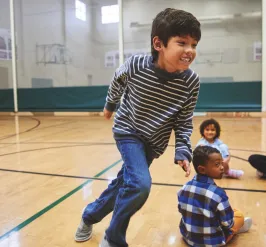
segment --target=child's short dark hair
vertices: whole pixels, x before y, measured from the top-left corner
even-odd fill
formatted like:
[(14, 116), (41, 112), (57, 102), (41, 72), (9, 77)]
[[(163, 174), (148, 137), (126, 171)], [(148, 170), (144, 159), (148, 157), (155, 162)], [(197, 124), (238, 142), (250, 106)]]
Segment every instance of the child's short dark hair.
[(207, 163), (209, 159), (209, 155), (213, 153), (220, 153), (218, 149), (208, 146), (197, 146), (193, 152), (193, 158), (192, 162), (195, 170), (198, 174), (198, 166), (203, 165), (201, 166), (205, 166)]
[(200, 40), (201, 36), (200, 22), (195, 18), (192, 14), (185, 11), (172, 8), (166, 8), (166, 9), (157, 14), (157, 15), (153, 21), (152, 25), (151, 36), (151, 51), (154, 61), (158, 61), (158, 51), (155, 50), (153, 46), (153, 38), (157, 35), (162, 42), (166, 48), (168, 42), (171, 37), (180, 36), (184, 36), (189, 35), (198, 41)]
[(212, 119), (208, 119), (208, 120), (203, 121), (200, 126), (200, 133), (203, 138), (204, 136), (204, 130), (207, 126), (211, 125), (215, 125), (214, 126), (216, 130), (216, 134), (214, 138), (215, 140), (215, 138), (219, 138), (220, 136), (221, 128), (219, 124), (216, 120)]

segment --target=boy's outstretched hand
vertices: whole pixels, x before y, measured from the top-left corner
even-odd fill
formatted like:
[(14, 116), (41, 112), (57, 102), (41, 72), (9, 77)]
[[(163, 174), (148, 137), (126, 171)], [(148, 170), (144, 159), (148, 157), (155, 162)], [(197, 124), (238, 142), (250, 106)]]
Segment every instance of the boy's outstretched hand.
[(178, 162), (178, 166), (179, 164), (186, 173), (186, 175), (184, 176), (188, 177), (190, 175), (191, 171), (190, 164), (188, 160), (185, 160), (181, 161), (176, 161)]
[(109, 120), (111, 117), (113, 113), (113, 112), (108, 111), (106, 108), (104, 108), (103, 113), (105, 118)]

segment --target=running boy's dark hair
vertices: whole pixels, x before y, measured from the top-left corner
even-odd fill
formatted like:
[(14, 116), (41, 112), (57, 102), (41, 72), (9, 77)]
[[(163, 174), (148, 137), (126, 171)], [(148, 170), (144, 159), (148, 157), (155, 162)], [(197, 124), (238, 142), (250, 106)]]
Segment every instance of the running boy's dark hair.
[(193, 38), (199, 41), (201, 37), (200, 23), (192, 14), (182, 10), (178, 10), (173, 8), (167, 8), (159, 13), (158, 13), (154, 20), (153, 19), (151, 34), (151, 51), (154, 61), (158, 61), (158, 52), (153, 47), (153, 39), (156, 35), (162, 41), (165, 47), (167, 47), (168, 42), (171, 37), (180, 36), (184, 36), (189, 35)]
[(204, 136), (204, 130), (207, 126), (211, 125), (215, 125), (214, 126), (216, 130), (216, 134), (214, 138), (215, 140), (215, 138), (219, 138), (220, 136), (221, 129), (219, 124), (216, 120), (212, 119), (208, 119), (208, 120), (203, 121), (200, 126), (200, 133), (203, 138)]
[(198, 166), (203, 165), (201, 166), (205, 166), (208, 163), (209, 157), (210, 154), (215, 153), (220, 153), (218, 149), (208, 146), (197, 146), (193, 152), (193, 158), (192, 162), (195, 170), (198, 174)]

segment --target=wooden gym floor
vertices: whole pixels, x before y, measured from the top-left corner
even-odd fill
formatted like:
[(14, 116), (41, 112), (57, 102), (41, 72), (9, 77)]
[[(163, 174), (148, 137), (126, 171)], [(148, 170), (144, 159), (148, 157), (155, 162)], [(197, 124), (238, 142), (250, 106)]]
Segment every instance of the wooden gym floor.
[[(82, 208), (88, 203), (96, 199), (106, 187), (111, 179), (115, 177), (121, 166), (121, 158), (113, 140), (111, 130), (113, 122), (105, 120), (101, 117), (65, 117), (43, 116), (30, 117), (0, 116), (0, 247), (70, 247), (97, 246), (110, 220), (111, 215), (107, 216), (103, 221), (95, 225), (92, 240), (82, 243), (75, 243), (73, 236), (80, 221)], [(225, 179), (216, 182), (221, 186), (225, 188), (233, 207), (240, 209), (248, 216), (253, 217), (253, 225), (250, 232), (238, 235), (228, 246), (251, 246), (262, 247), (266, 246), (266, 182), (257, 178), (254, 169), (248, 164), (247, 159), (249, 155), (255, 153), (266, 154), (266, 118), (226, 118), (216, 117), (222, 128), (221, 138), (229, 147), (232, 155), (231, 167), (243, 169), (245, 173), (241, 180)], [(154, 162), (151, 167), (153, 182), (152, 190), (149, 198), (145, 205), (131, 220), (127, 236), (129, 246), (136, 247), (164, 247), (168, 246), (177, 247), (185, 246), (181, 238), (178, 227), (180, 216), (177, 210), (177, 198), (176, 194), (182, 184), (187, 181), (182, 170), (173, 164), (174, 150), (174, 138), (172, 137), (166, 153)], [(199, 132), (199, 125), (206, 117), (195, 117), (192, 144), (195, 145), (200, 137)]]

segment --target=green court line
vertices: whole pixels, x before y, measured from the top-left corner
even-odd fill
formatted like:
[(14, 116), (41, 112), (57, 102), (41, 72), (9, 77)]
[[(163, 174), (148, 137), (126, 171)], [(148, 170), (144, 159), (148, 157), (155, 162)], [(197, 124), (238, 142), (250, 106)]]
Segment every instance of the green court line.
[[(40, 211), (23, 222), (17, 226), (7, 232), (1, 236), (0, 235), (0, 240), (9, 236), (11, 233), (16, 232), (23, 228), (42, 215), (57, 205), (62, 202), (69, 197), (84, 187), (84, 186), (93, 181), (94, 180), (90, 179), (85, 182), (71, 191), (54, 202)], [(122, 161), (122, 158), (106, 168), (102, 171), (94, 176), (95, 178), (99, 177), (106, 172), (118, 164)]]

